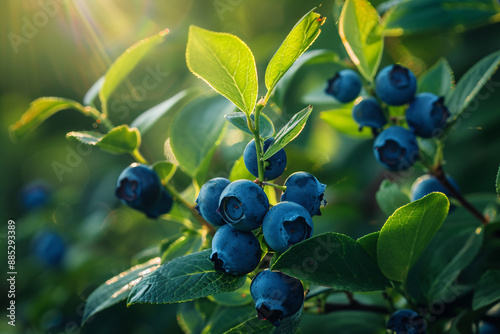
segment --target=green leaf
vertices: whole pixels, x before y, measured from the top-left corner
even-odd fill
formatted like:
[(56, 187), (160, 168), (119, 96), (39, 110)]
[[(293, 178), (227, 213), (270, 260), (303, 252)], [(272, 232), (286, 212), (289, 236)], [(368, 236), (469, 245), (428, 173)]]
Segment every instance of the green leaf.
[[(242, 306), (236, 307), (220, 307), (215, 306), (215, 310), (208, 320), (205, 326), (201, 331), (201, 334), (222, 334), (241, 323), (242, 319), (247, 319), (253, 316), (256, 312), (253, 304), (251, 305)], [(195, 333), (194, 331), (189, 333)]]
[(208, 299), (220, 305), (232, 307), (246, 305), (252, 302), (252, 298), (250, 294), (250, 290), (251, 278), (247, 277), (244, 285), (238, 289), (234, 291), (215, 294), (211, 296), (208, 296)]
[(380, 269), (389, 279), (397, 281), (405, 281), (409, 271), (418, 259), (441, 225), (447, 216), (449, 208), (449, 202), (446, 196), (441, 193), (432, 193), (422, 198), (408, 204), (395, 211), (393, 215), (389, 217), (380, 232), (377, 249), (377, 257)]
[(155, 163), (154, 163), (152, 167), (155, 170), (163, 184), (164, 184), (168, 183), (170, 179), (174, 176), (175, 172), (176, 172), (177, 166), (169, 162), (165, 161), (159, 161)]
[(500, 166), (497, 174), (496, 183), (496, 191), (498, 196), (500, 197)]
[(473, 310), (476, 310), (494, 303), (500, 300), (500, 270), (490, 270), (483, 274), (474, 292), (473, 303)]
[(142, 280), (144, 276), (158, 269), (160, 265), (160, 258), (158, 257), (144, 263), (133, 267), (108, 280), (91, 293), (86, 302), (84, 312), (82, 319), (82, 325), (93, 315), (121, 301), (125, 300), (129, 292), (138, 282)]
[(410, 199), (407, 194), (402, 192), (397, 184), (392, 182), (388, 180), (383, 180), (380, 185), (379, 189), (376, 193), (376, 200), (379, 206), (386, 215), (389, 216), (393, 214), (397, 209), (409, 203)]
[(381, 34), (380, 17), (368, 0), (347, 0), (343, 7), (339, 22), (339, 32), (341, 39), (348, 54), (351, 59), (365, 79), (371, 82), (375, 76), (382, 57), (384, 43)]
[(438, 96), (446, 97), (450, 95), (454, 89), (455, 81), (452, 69), (445, 58), (441, 58), (440, 60), (418, 78), (418, 93), (425, 92), (430, 92)]
[(490, 0), (420, 0), (418, 1), (404, 1), (391, 8), (384, 16), (384, 35), (396, 36), (427, 32), (434, 30), (450, 29), (455, 27), (459, 27), (463, 30), (464, 27), (475, 26), (482, 24), (487, 24), (493, 20), (499, 20), (495, 15), (499, 12), (498, 6), (494, 1)]
[(231, 182), (242, 179), (251, 180), (255, 180), (255, 176), (254, 176), (249, 172), (244, 163), (244, 159), (242, 155), (238, 160), (236, 160), (231, 170), (229, 177), (229, 179)]
[(225, 99), (220, 96), (215, 95), (209, 97), (199, 98), (190, 102), (177, 114), (172, 123), (170, 134), (170, 144), (173, 153), (181, 168), (189, 175), (193, 177), (196, 176), (205, 163), (210, 161), (213, 154), (220, 141), (226, 123), (223, 116), (233, 111), (234, 106)]
[(257, 71), (253, 54), (245, 43), (235, 36), (229, 34), (210, 31), (191, 25), (189, 31), (186, 53), (187, 65), (191, 72), (205, 81), (215, 90), (227, 98), (246, 114), (250, 114), (253, 110), (256, 103), (258, 91)]
[(238, 325), (227, 331), (223, 334), (246, 334), (250, 333), (255, 334), (269, 334), (275, 327), (268, 321), (259, 320), (257, 316), (253, 316)]
[(263, 159), (266, 160), (273, 156), (276, 153), (297, 137), (303, 129), (306, 123), (308, 118), (312, 111), (312, 106), (309, 106), (294, 115), (287, 124), (285, 124), (281, 130), (277, 134), (273, 142), (268, 148), (264, 154)]
[(129, 128), (128, 125), (122, 125), (116, 127), (109, 132), (100, 139), (95, 145), (99, 146), (102, 149), (111, 153), (117, 154), (126, 153), (131, 153), (139, 148), (141, 143), (141, 137), (139, 131), (135, 128)]
[(320, 118), (322, 119), (334, 129), (343, 134), (354, 137), (361, 138), (371, 138), (372, 134), (369, 127), (364, 127), (360, 132), (359, 126), (352, 117), (352, 104), (349, 104), (344, 107), (332, 110), (320, 112)]
[(302, 316), (303, 311), (303, 307), (301, 307), (297, 312), (290, 316), (282, 320), (280, 325), (279, 327), (275, 327), (271, 332), (271, 334), (294, 334), (297, 330), (299, 326)]
[(83, 100), (83, 104), (88, 106), (92, 106), (95, 107), (94, 101), (95, 99), (98, 95), (105, 81), (105, 77), (103, 76), (102, 76), (94, 83), (84, 96)]
[(160, 266), (156, 271), (146, 277), (135, 286), (130, 293), (128, 300), (128, 305), (139, 303), (150, 303), (154, 304), (167, 303), (176, 303), (188, 301), (209, 296), (216, 293), (234, 291), (243, 285), (247, 276), (235, 276), (215, 270), (213, 263), (209, 258), (212, 249), (208, 249), (197, 253), (193, 253), (173, 260)]
[(101, 140), (104, 135), (104, 134), (93, 131), (73, 131), (66, 134), (66, 138), (73, 138), (84, 144), (89, 145), (95, 145)]
[(308, 49), (310, 45), (314, 42), (321, 32), (320, 28), (326, 18), (321, 18), (320, 14), (313, 12), (314, 8), (298, 21), (268, 64), (265, 75), (265, 84), (269, 92), (272, 91), (278, 82), (292, 65), (299, 57), (304, 52)]
[(389, 283), (360, 243), (345, 235), (329, 232), (303, 241), (293, 246), (283, 253), (272, 265), (272, 270), (279, 270), (294, 277), (319, 285), (331, 286), (337, 289), (349, 291), (371, 291), (384, 290)]
[(14, 142), (22, 140), (26, 135), (40, 125), (44, 121), (51, 116), (60, 111), (70, 109), (74, 109), (79, 111), (86, 116), (89, 116), (91, 112), (90, 109), (86, 108), (79, 103), (75, 101), (67, 99), (55, 97), (42, 97), (31, 102), (29, 109), (25, 112), (17, 122), (9, 127), (9, 130), (11, 138)]
[[(253, 136), (253, 133), (249, 130), (247, 122), (246, 114), (242, 112), (235, 112), (224, 116), (228, 122), (244, 132)], [(272, 121), (264, 114), (260, 112), (260, 127), (259, 125), (260, 136), (265, 139), (271, 137), (274, 133), (275, 130)], [(254, 124), (254, 114), (251, 114), (250, 117), (252, 121), (252, 124)]]
[(108, 70), (105, 75), (105, 80), (99, 93), (99, 96), (104, 113), (106, 114), (108, 99), (114, 91), (124, 80), (128, 75), (137, 65), (152, 49), (163, 41), (168, 33), (168, 29), (140, 41), (129, 48), (115, 60)]
[(174, 259), (180, 257), (193, 253), (201, 251), (205, 240), (206, 236), (199, 233), (195, 233), (187, 235), (181, 237), (172, 243), (161, 256), (162, 264), (169, 262)]
[(357, 241), (365, 250), (370, 256), (373, 260), (377, 261), (377, 245), (380, 232), (378, 231), (363, 236), (363, 237), (358, 238)]
[(500, 59), (500, 50), (487, 56), (478, 62), (461, 77), (447, 105), (451, 113), (455, 118), (463, 112), (470, 104), (473, 101), (480, 90), (487, 82), (497, 69)]
[(168, 114), (169, 111), (173, 109), (178, 107), (185, 99), (190, 97), (194, 94), (194, 90), (187, 89), (178, 93), (172, 97), (164, 101), (159, 104), (152, 107), (141, 114), (130, 124), (130, 127), (134, 127), (138, 129), (143, 136), (159, 119)]

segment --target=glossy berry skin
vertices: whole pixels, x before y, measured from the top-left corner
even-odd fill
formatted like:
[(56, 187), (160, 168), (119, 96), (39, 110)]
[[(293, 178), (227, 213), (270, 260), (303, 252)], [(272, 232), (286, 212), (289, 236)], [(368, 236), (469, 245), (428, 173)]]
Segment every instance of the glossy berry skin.
[(479, 334), (499, 334), (497, 327), (492, 324), (487, 322), (483, 322), (479, 327)]
[[(429, 194), (433, 192), (440, 192), (444, 194), (449, 198), (453, 197), (448, 189), (442, 185), (436, 177), (427, 174), (420, 177), (414, 182), (411, 188), (411, 200), (414, 201), (420, 199)], [(446, 178), (450, 184), (454, 187), (456, 191), (460, 191), (458, 185), (454, 179), (450, 176), (446, 176)], [(450, 205), (450, 212), (456, 207), (454, 205)]]
[(374, 141), (373, 149), (376, 159), (386, 168), (392, 171), (402, 171), (407, 169), (415, 163), (419, 156), (419, 150), (417, 141), (415, 135), (411, 131), (399, 126), (392, 126), (381, 132)]
[(363, 98), (359, 103), (355, 104), (352, 110), (352, 117), (360, 127), (360, 131), (364, 126), (377, 129), (381, 129), (387, 122), (387, 120), (379, 104), (375, 98), (369, 97), (371, 98)]
[[(271, 157), (266, 160), (267, 164), (264, 171), (264, 175), (265, 179), (269, 180), (273, 180), (279, 177), (284, 171), (286, 169), (287, 159), (284, 149), (281, 149)], [(243, 154), (244, 160), (245, 165), (249, 172), (256, 177), (258, 177), (258, 168), (256, 150), (255, 144), (255, 140), (251, 140), (247, 145), (245, 149)], [(272, 137), (265, 140), (264, 143), (263, 152), (265, 152), (269, 147), (275, 138)]]
[(391, 315), (388, 321), (387, 325), (387, 329), (395, 331), (398, 334), (420, 334), (426, 332), (426, 323), (422, 316), (412, 310), (407, 309), (403, 309), (395, 312)]
[(291, 246), (299, 242), (310, 238), (313, 232), (313, 222), (310, 215), (304, 207), (296, 203), (284, 201), (277, 204), (270, 209), (264, 218), (262, 231), (266, 242), (275, 252), (284, 252)]
[(160, 197), (153, 205), (148, 207), (144, 209), (144, 212), (149, 218), (156, 219), (160, 216), (167, 213), (171, 210), (173, 203), (173, 199), (169, 193), (168, 193), (163, 187), (161, 191)]
[(226, 224), (217, 230), (212, 241), (212, 253), (210, 258), (214, 263), (215, 269), (221, 271), (237, 276), (249, 273), (256, 269), (261, 259), (262, 252), (258, 239), (252, 232), (237, 230)]
[(448, 108), (444, 104), (444, 97), (439, 97), (431, 93), (421, 93), (416, 95), (410, 104), (406, 112), (406, 119), (410, 128), (418, 136), (425, 138), (430, 138), (440, 134), (447, 124), (447, 120), (450, 115)]
[(64, 241), (58, 233), (50, 231), (43, 231), (35, 237), (33, 244), (33, 249), (36, 256), (40, 261), (46, 265), (55, 267), (61, 264), (65, 254), (66, 250), (66, 246)]
[(205, 220), (211, 224), (215, 226), (221, 226), (227, 224), (222, 218), (217, 212), (217, 210), (219, 203), (219, 199), (222, 191), (231, 183), (227, 178), (218, 177), (210, 180), (205, 183), (200, 190), (200, 192), (196, 200), (196, 209)]
[(349, 69), (345, 69), (338, 72), (330, 79), (328, 81), (327, 88), (325, 89), (325, 93), (331, 95), (340, 102), (345, 103), (353, 101), (360, 93), (362, 84), (359, 75), (354, 71)]
[(279, 326), (282, 319), (286, 318), (296, 313), (302, 308), (304, 301), (304, 293), (303, 286), (300, 280), (287, 275), (279, 271), (273, 271), (266, 269), (255, 276), (252, 281), (250, 287), (250, 292), (255, 304), (259, 320), (269, 320), (275, 326)]
[(415, 75), (407, 68), (397, 64), (386, 66), (381, 70), (376, 77), (375, 82), (375, 87), (376, 95), (384, 102), (389, 105), (396, 106), (403, 105), (410, 102), (414, 98), (417, 88), (417, 81)]
[(239, 180), (233, 182), (226, 187), (221, 194), (217, 211), (226, 223), (237, 229), (245, 231), (251, 231), (261, 226), (263, 219), (269, 208), (269, 202), (266, 194), (258, 185), (248, 180)]
[(32, 210), (40, 208), (46, 205), (50, 201), (50, 197), (51, 193), (50, 188), (44, 183), (39, 181), (35, 181), (25, 186), (21, 191), (21, 203), (24, 209), (28, 210)]
[(133, 163), (122, 171), (118, 178), (116, 187), (115, 194), (122, 202), (133, 208), (144, 212), (154, 205), (160, 198), (162, 187), (159, 177), (153, 169), (143, 164)]
[(299, 204), (307, 210), (311, 216), (317, 215), (321, 215), (320, 208), (321, 204), (326, 205), (326, 201), (324, 199), (324, 192), (326, 188), (326, 185), (319, 182), (312, 174), (304, 172), (296, 172), (288, 177), (285, 182), (286, 190), (281, 197), (281, 201), (287, 201)]

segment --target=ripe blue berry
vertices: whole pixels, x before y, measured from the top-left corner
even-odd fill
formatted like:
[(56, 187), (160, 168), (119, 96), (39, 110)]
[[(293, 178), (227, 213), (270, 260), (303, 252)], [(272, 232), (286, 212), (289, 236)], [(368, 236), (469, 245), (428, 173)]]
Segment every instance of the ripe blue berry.
[(215, 269), (234, 275), (243, 275), (251, 272), (257, 267), (260, 262), (262, 253), (258, 239), (252, 232), (237, 230), (228, 225), (224, 225), (217, 230), (212, 241), (212, 253), (210, 258), (214, 263)]
[[(267, 164), (264, 171), (264, 175), (265, 179), (269, 180), (273, 180), (279, 177), (284, 171), (286, 169), (287, 159), (284, 149), (280, 149), (278, 152), (268, 159), (266, 160)], [(249, 172), (256, 177), (258, 177), (258, 168), (256, 150), (255, 144), (255, 140), (251, 140), (247, 145), (245, 149), (243, 154), (244, 160), (245, 165)], [(275, 138), (272, 137), (265, 140), (264, 143), (263, 152), (265, 152), (271, 144)]]
[(360, 127), (360, 131), (365, 126), (377, 129), (381, 129), (387, 122), (387, 120), (379, 104), (375, 98), (369, 97), (371, 98), (363, 98), (359, 103), (355, 104), (352, 110), (352, 115), (354, 120), (358, 123)]
[(266, 194), (258, 185), (248, 180), (239, 180), (233, 182), (226, 187), (220, 195), (219, 204), (217, 211), (228, 224), (237, 229), (246, 231), (250, 231), (259, 227), (262, 223), (263, 218), (269, 209), (269, 202)]
[(150, 218), (155, 219), (164, 214), (168, 213), (172, 207), (173, 203), (173, 200), (170, 194), (163, 188), (162, 188), (161, 192), (160, 197), (153, 205), (144, 209), (144, 213)]
[[(442, 185), (436, 177), (429, 175), (424, 175), (415, 180), (411, 188), (411, 200), (414, 201), (422, 198), (430, 193), (435, 192), (440, 192), (446, 195), (448, 198), (453, 197), (448, 189)], [(454, 179), (450, 176), (446, 176), (446, 178), (456, 191), (460, 191), (458, 185)], [(455, 206), (450, 206), (451, 211)]]
[(21, 192), (21, 203), (24, 209), (29, 210), (36, 209), (42, 207), (48, 203), (50, 199), (50, 188), (44, 183), (40, 181), (35, 181), (22, 188)]
[(43, 231), (35, 237), (33, 245), (34, 247), (34, 252), (38, 259), (47, 265), (52, 266), (57, 266), (61, 264), (65, 254), (66, 248), (65, 243), (59, 234), (55, 232), (49, 231)]
[(411, 131), (399, 126), (393, 126), (386, 129), (379, 134), (375, 140), (373, 148), (376, 159), (386, 168), (393, 171), (402, 171), (407, 169), (415, 163), (419, 156), (419, 150), (417, 141), (415, 136)]
[(398, 334), (416, 334), (425, 333), (426, 323), (422, 316), (412, 310), (407, 309), (403, 309), (395, 312), (391, 315), (388, 321), (387, 325), (387, 329), (395, 331)]
[(416, 92), (417, 86), (417, 81), (415, 76), (407, 67), (395, 64), (386, 67), (381, 70), (376, 77), (375, 82), (375, 90), (378, 97), (384, 102), (389, 105), (397, 106), (409, 103), (413, 98)]
[(285, 182), (286, 190), (281, 197), (281, 201), (287, 201), (299, 204), (307, 210), (311, 216), (317, 215), (321, 215), (320, 208), (321, 204), (326, 205), (326, 201), (324, 199), (324, 193), (326, 185), (321, 183), (311, 174), (304, 172), (296, 172), (288, 177)]
[(122, 202), (133, 208), (144, 212), (146, 210), (153, 206), (159, 199), (161, 195), (162, 186), (158, 175), (153, 169), (145, 165), (133, 163), (122, 171), (118, 179), (115, 194)]
[(217, 177), (219, 178), (214, 178), (206, 182), (202, 187), (198, 196), (196, 200), (196, 208), (202, 217), (211, 224), (215, 226), (221, 226), (226, 224), (222, 217), (217, 213), (217, 209), (219, 204), (219, 199), (222, 192), (231, 182), (227, 178)]
[(444, 128), (446, 126), (447, 120), (450, 115), (448, 108), (444, 104), (444, 97), (439, 97), (431, 93), (421, 93), (416, 95), (414, 99), (410, 104), (406, 112), (406, 118), (409, 126), (417, 136), (425, 138), (430, 138), (439, 134)]
[(299, 242), (311, 237), (313, 230), (313, 222), (310, 215), (304, 207), (298, 204), (291, 202), (280, 202), (269, 210), (264, 218), (262, 232), (267, 243), (275, 252), (284, 252), (291, 246)]
[(330, 79), (328, 81), (328, 85), (324, 92), (332, 96), (340, 102), (345, 103), (352, 101), (358, 96), (361, 90), (362, 83), (360, 78), (358, 74), (354, 71), (349, 69), (345, 69), (338, 72)]
[(304, 300), (304, 292), (302, 284), (300, 280), (289, 276), (279, 271), (273, 271), (266, 269), (255, 276), (251, 282), (250, 291), (252, 297), (254, 301), (259, 320), (269, 320), (275, 326), (280, 326), (281, 320), (294, 314), (299, 311), (303, 304)]

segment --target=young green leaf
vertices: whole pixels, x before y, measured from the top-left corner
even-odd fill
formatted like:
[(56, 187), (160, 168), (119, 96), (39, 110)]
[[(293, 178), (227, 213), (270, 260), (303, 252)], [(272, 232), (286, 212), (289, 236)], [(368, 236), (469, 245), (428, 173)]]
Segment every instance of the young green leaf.
[(273, 156), (276, 153), (297, 137), (303, 129), (306, 123), (308, 118), (312, 111), (312, 106), (309, 106), (304, 109), (293, 116), (288, 123), (284, 125), (282, 129), (278, 132), (273, 142), (269, 147), (264, 154), (263, 159), (266, 160)]
[(230, 172), (229, 179), (231, 182), (242, 179), (253, 180), (255, 180), (255, 176), (254, 176), (249, 172), (244, 163), (244, 159), (242, 155), (238, 160), (236, 160)]
[(360, 132), (359, 126), (352, 117), (352, 103), (347, 105), (336, 109), (320, 112), (320, 118), (322, 119), (334, 129), (339, 132), (352, 137), (363, 138), (370, 138), (373, 136), (369, 127), (364, 127)]
[(235, 107), (221, 96), (214, 95), (209, 97), (195, 99), (187, 104), (176, 116), (173, 121), (170, 132), (170, 144), (172, 151), (180, 166), (187, 174), (193, 177), (210, 161), (221, 137), (226, 124), (225, 120), (223, 116), (233, 111)]
[(171, 110), (178, 107), (185, 100), (195, 94), (194, 90), (187, 89), (180, 92), (159, 104), (152, 107), (141, 114), (130, 124), (130, 127), (134, 127), (138, 129), (143, 136), (158, 120), (167, 114)]
[(82, 325), (93, 315), (117, 303), (126, 299), (130, 290), (146, 275), (155, 271), (160, 265), (160, 258), (158, 257), (144, 263), (133, 267), (108, 280), (91, 293), (86, 302), (84, 312), (82, 319)]
[(66, 134), (66, 138), (73, 138), (82, 143), (88, 145), (95, 145), (101, 140), (104, 135), (104, 134), (98, 132), (92, 131), (73, 131)]
[(463, 112), (470, 104), (473, 101), (480, 90), (487, 82), (497, 69), (500, 62), (500, 50), (487, 56), (478, 62), (461, 77), (447, 105), (451, 113), (455, 118)]
[(377, 248), (377, 257), (380, 269), (389, 279), (397, 281), (405, 281), (409, 271), (418, 259), (441, 225), (447, 216), (449, 208), (449, 202), (445, 194), (439, 193), (432, 193), (422, 198), (408, 204), (395, 211), (393, 215), (389, 217), (380, 232)]
[(17, 122), (9, 127), (10, 136), (13, 141), (18, 141), (23, 139), (29, 132), (33, 130), (49, 117), (60, 111), (70, 109), (74, 109), (79, 111), (87, 117), (91, 114), (92, 110), (83, 106), (79, 103), (75, 101), (67, 99), (55, 97), (42, 97), (31, 102), (29, 109), (25, 112)]
[[(244, 132), (253, 136), (253, 133), (249, 129), (247, 123), (247, 118), (244, 112), (235, 112), (224, 116), (228, 122)], [(272, 121), (264, 114), (260, 112), (260, 136), (265, 139), (271, 137), (274, 133), (275, 130)], [(252, 123), (254, 120), (254, 114), (251, 114), (250, 116)]]
[(419, 77), (418, 84), (418, 93), (425, 92), (430, 92), (438, 96), (443, 96), (445, 97), (450, 96), (453, 91), (455, 83), (453, 72), (450, 66), (445, 58), (441, 58), (440, 60), (424, 73)]
[(363, 236), (363, 237), (358, 238), (357, 241), (365, 250), (370, 256), (373, 260), (377, 261), (377, 245), (380, 232), (378, 231)]
[(100, 147), (103, 150), (115, 154), (128, 153), (132, 153), (140, 147), (141, 141), (141, 137), (139, 131), (135, 128), (130, 128), (126, 125), (122, 125), (116, 127), (109, 132), (100, 139), (95, 145)]
[(494, 303), (500, 300), (500, 270), (490, 270), (483, 274), (474, 292), (473, 303), (473, 310), (476, 310)]
[(347, 0), (343, 7), (339, 22), (339, 34), (350, 58), (367, 81), (372, 81), (376, 74), (381, 60), (384, 45), (384, 41), (381, 35), (380, 17), (368, 0)]
[(177, 166), (169, 162), (165, 161), (159, 161), (155, 163), (154, 163), (152, 167), (157, 173), (161, 180), (163, 184), (164, 184), (168, 183), (170, 179), (174, 176)]
[(313, 12), (314, 8), (298, 21), (268, 64), (265, 75), (265, 84), (269, 92), (272, 91), (278, 82), (292, 65), (299, 57), (304, 52), (308, 49), (310, 45), (314, 42), (321, 32), (320, 28), (326, 18), (322, 18), (320, 14)]
[(293, 246), (283, 253), (272, 265), (271, 269), (280, 271), (297, 278), (316, 284), (330, 286), (340, 290), (353, 291), (372, 291), (383, 290), (389, 283), (378, 268), (376, 263), (359, 243), (346, 235), (330, 232), (303, 241)]
[(135, 44), (118, 57), (105, 74), (105, 80), (99, 92), (99, 96), (104, 114), (107, 114), (107, 104), (110, 97), (114, 91), (137, 65), (154, 47), (163, 42), (168, 32), (168, 28), (155, 35), (142, 40)]
[(133, 287), (128, 299), (128, 305), (139, 303), (150, 303), (154, 304), (169, 303), (176, 303), (188, 301), (205, 297), (216, 293), (234, 291), (243, 285), (247, 276), (236, 276), (229, 274), (220, 272), (215, 270), (213, 262), (209, 259), (211, 252), (211, 248), (197, 253), (193, 253), (173, 260), (160, 266), (158, 269), (146, 277)]
[(258, 91), (257, 73), (254, 56), (246, 44), (235, 36), (225, 33), (219, 33), (210, 31), (194, 26), (190, 26), (189, 31), (186, 53), (186, 57), (187, 65), (191, 72), (205, 81), (215, 90), (235, 104), (240, 109), (248, 115), (252, 112), (256, 103)]
[(95, 107), (95, 105), (94, 101), (97, 97), (105, 81), (105, 76), (101, 76), (91, 87), (84, 96), (83, 100), (83, 104), (87, 106), (91, 106)]
[(495, 15), (499, 13), (498, 6), (495, 1), (487, 0), (421, 0), (417, 1), (402, 1), (388, 11), (384, 17), (384, 35), (392, 36), (396, 36), (427, 32), (434, 30), (450, 29), (459, 26), (463, 27), (476, 26), (482, 24), (487, 24), (493, 20), (499, 20)]
[(407, 194), (401, 191), (398, 185), (387, 180), (383, 180), (380, 185), (379, 189), (375, 195), (377, 203), (384, 213), (388, 216), (392, 215), (397, 209), (409, 203), (410, 199)]

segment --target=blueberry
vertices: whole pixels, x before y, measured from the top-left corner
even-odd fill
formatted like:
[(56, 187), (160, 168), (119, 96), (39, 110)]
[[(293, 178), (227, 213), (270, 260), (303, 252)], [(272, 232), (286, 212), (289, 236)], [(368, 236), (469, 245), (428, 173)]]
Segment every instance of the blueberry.
[(252, 281), (250, 287), (250, 292), (255, 304), (259, 320), (269, 320), (275, 326), (280, 326), (281, 320), (294, 314), (300, 310), (304, 301), (304, 291), (301, 281), (293, 277), (291, 277), (279, 271), (273, 271), (266, 269), (255, 276)]
[(118, 179), (115, 194), (122, 202), (133, 208), (144, 212), (153, 207), (160, 198), (162, 189), (161, 182), (156, 172), (148, 166), (140, 164), (133, 163), (122, 171)]
[(387, 120), (379, 104), (375, 98), (369, 97), (371, 98), (363, 98), (359, 103), (355, 104), (352, 110), (352, 115), (354, 120), (358, 123), (360, 127), (360, 131), (365, 126), (377, 129), (381, 129), (387, 122)]
[(415, 76), (407, 67), (395, 64), (386, 67), (381, 70), (376, 77), (375, 82), (375, 90), (378, 97), (386, 104), (396, 106), (403, 105), (410, 102), (413, 98), (416, 92), (417, 86), (417, 81)]
[(406, 112), (406, 119), (410, 128), (418, 136), (425, 138), (430, 138), (437, 135), (442, 132), (442, 131), (446, 125), (450, 113), (448, 109), (444, 104), (444, 97), (439, 97), (431, 93), (421, 93), (416, 95), (414, 99), (410, 104)]
[(321, 183), (311, 174), (304, 172), (296, 172), (288, 177), (285, 182), (286, 190), (281, 197), (281, 201), (290, 201), (301, 205), (308, 211), (311, 216), (317, 215), (321, 215), (320, 208), (321, 204), (326, 205), (326, 201), (324, 199), (324, 193), (326, 185)]
[[(433, 192), (440, 192), (446, 195), (448, 198), (453, 197), (448, 189), (442, 185), (436, 177), (429, 175), (424, 175), (415, 180), (411, 188), (411, 200), (414, 201), (420, 199), (429, 194)], [(458, 185), (454, 179), (450, 176), (445, 176), (448, 181), (454, 188), (458, 192), (459, 190)], [(450, 206), (450, 210), (454, 209), (454, 205)]]
[(387, 325), (387, 329), (395, 331), (398, 334), (416, 334), (425, 333), (426, 323), (422, 316), (412, 310), (407, 309), (403, 309), (395, 312), (391, 315), (388, 321)]
[(325, 88), (325, 93), (331, 95), (340, 102), (345, 103), (352, 101), (358, 96), (361, 90), (362, 83), (360, 78), (358, 74), (354, 71), (349, 69), (345, 69), (338, 72), (330, 79), (328, 80), (328, 84), (326, 90)]
[(164, 214), (168, 213), (172, 207), (173, 203), (173, 199), (169, 193), (163, 188), (162, 188), (161, 192), (160, 197), (153, 205), (144, 209), (144, 213), (150, 218), (155, 219)]
[[(265, 179), (269, 180), (273, 180), (279, 177), (284, 171), (286, 169), (287, 159), (284, 149), (281, 149), (271, 157), (266, 160), (267, 164), (264, 171), (264, 175)], [(245, 149), (243, 154), (244, 160), (245, 165), (249, 172), (256, 177), (258, 177), (258, 170), (256, 150), (255, 144), (255, 140), (251, 140), (247, 145)], [(264, 141), (263, 153), (264, 153), (275, 139), (272, 137)]]
[(482, 322), (480, 326), (479, 327), (479, 334), (498, 334), (499, 332), (496, 326), (488, 322)]
[(43, 231), (34, 237), (33, 246), (34, 252), (37, 258), (43, 263), (47, 265), (56, 267), (61, 264), (65, 254), (66, 248), (65, 242), (59, 234), (55, 232), (49, 231)]
[(219, 199), (222, 192), (231, 182), (227, 178), (217, 177), (219, 178), (214, 178), (206, 182), (202, 187), (198, 196), (196, 200), (196, 208), (200, 214), (206, 221), (215, 226), (221, 226), (226, 224), (222, 217), (217, 213), (217, 209), (219, 204)]
[(250, 231), (259, 227), (262, 223), (263, 218), (269, 209), (269, 202), (266, 194), (258, 185), (248, 180), (239, 180), (233, 182), (226, 187), (220, 195), (219, 204), (217, 211), (228, 224), (237, 229), (246, 231)]
[(51, 193), (50, 189), (47, 184), (41, 181), (35, 181), (25, 186), (21, 191), (21, 203), (24, 209), (28, 210), (32, 210), (43, 207), (45, 205), (49, 202)]
[(375, 140), (373, 148), (375, 157), (384, 167), (392, 171), (402, 171), (407, 169), (415, 163), (419, 156), (419, 150), (417, 141), (415, 136), (411, 131), (399, 126), (393, 126), (386, 129), (379, 134)]
[(293, 245), (311, 237), (313, 230), (313, 223), (310, 215), (304, 207), (298, 204), (291, 202), (280, 202), (269, 210), (264, 219), (263, 224), (263, 232), (265, 240), (272, 249), (277, 252), (283, 252)]
[(234, 275), (243, 275), (251, 272), (256, 269), (261, 259), (262, 252), (258, 239), (252, 232), (237, 230), (228, 225), (224, 225), (217, 230), (212, 241), (212, 253), (210, 258), (214, 263), (216, 270), (222, 271)]

